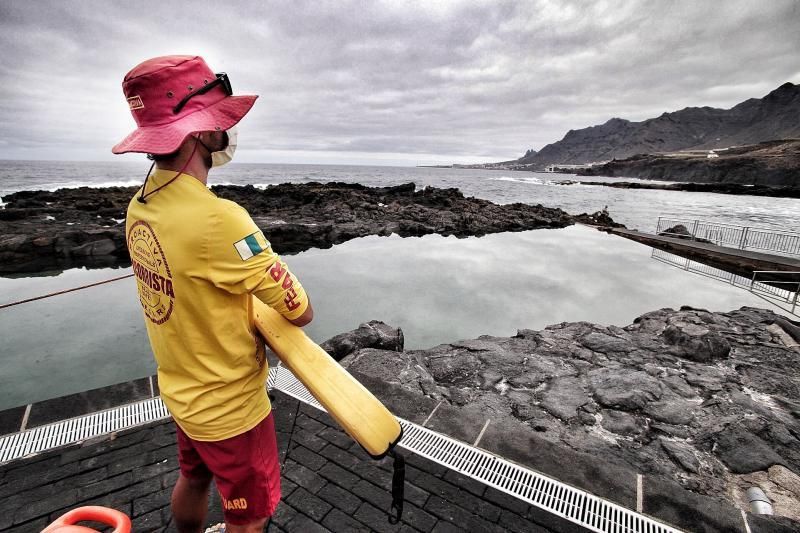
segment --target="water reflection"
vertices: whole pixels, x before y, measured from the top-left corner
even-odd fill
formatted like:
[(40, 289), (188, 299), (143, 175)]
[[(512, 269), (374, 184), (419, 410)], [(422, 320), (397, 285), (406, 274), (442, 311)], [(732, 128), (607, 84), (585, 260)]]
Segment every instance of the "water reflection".
[[(407, 348), (420, 348), (484, 334), (507, 336), (522, 328), (540, 329), (551, 323), (583, 320), (605, 324), (625, 325), (644, 312), (664, 307), (690, 305), (724, 312), (745, 305), (766, 307), (770, 304), (745, 291), (653, 261), (649, 247), (584, 227), (577, 226), (563, 229), (496, 234), (480, 238), (459, 239), (434, 235), (419, 238), (369, 237), (353, 240), (326, 250), (310, 250), (287, 259), (313, 299), (316, 319), (306, 330), (318, 342), (374, 318), (404, 329)], [(0, 379), (0, 409), (145, 376), (155, 371), (136, 296), (134, 280), (129, 279), (0, 311), (0, 335), (4, 339), (0, 356), (4, 370)], [(0, 279), (2, 303), (121, 275), (130, 269), (71, 270), (51, 278)]]

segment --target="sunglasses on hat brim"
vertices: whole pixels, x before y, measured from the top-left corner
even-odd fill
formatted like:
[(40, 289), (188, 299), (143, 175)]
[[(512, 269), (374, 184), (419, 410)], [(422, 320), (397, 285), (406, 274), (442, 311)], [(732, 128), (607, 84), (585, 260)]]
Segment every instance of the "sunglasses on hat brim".
[(218, 85), (221, 85), (227, 96), (231, 96), (233, 93), (230, 81), (227, 74), (223, 72), (221, 73), (216, 73), (216, 80), (206, 84), (197, 90), (186, 95), (173, 109), (173, 114), (178, 114), (188, 102), (193, 97), (207, 93), (214, 87)]

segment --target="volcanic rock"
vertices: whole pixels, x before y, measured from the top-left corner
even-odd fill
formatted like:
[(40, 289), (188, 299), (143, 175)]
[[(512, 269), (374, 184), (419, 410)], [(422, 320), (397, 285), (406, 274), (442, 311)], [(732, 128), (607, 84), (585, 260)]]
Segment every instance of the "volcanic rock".
[[(784, 344), (768, 330), (775, 323), (784, 319), (765, 309), (745, 308), (721, 314), (683, 306), (680, 310), (662, 309), (646, 313), (624, 328), (580, 322), (555, 324), (539, 331), (521, 328), (514, 337), (482, 337), (415, 351), (393, 352), (369, 349), (355, 351), (341, 361), (348, 368), (401, 386), (421, 395), (488, 414), (493, 420), (512, 419), (553, 444), (589, 454), (598, 461), (623, 461), (637, 471), (680, 481), (684, 488), (707, 495), (735, 499), (743, 478), (773, 468), (800, 473), (800, 351)], [(774, 483), (764, 486), (768, 494), (785, 499), (784, 488), (779, 495)]]
[(744, 474), (767, 469), (776, 464), (784, 464), (785, 460), (766, 442), (746, 429), (738, 426), (732, 426), (707, 438), (713, 443), (715, 455), (734, 473)]
[(800, 500), (800, 476), (785, 467), (781, 465), (774, 465), (768, 469), (768, 474), (770, 481), (793, 493)]
[(688, 472), (699, 473), (701, 464), (695, 455), (692, 447), (688, 445), (673, 441), (661, 438), (660, 443), (662, 447), (670, 458)]
[(564, 421), (567, 421), (577, 416), (579, 408), (591, 401), (590, 397), (583, 389), (583, 384), (581, 380), (574, 378), (561, 378), (553, 381), (542, 395), (541, 407), (550, 414)]
[(582, 175), (620, 177), (672, 181), (681, 183), (650, 183), (619, 181), (615, 182), (601, 182), (581, 180), (577, 182), (587, 185), (602, 186), (629, 189), (647, 189), (777, 197), (800, 198), (800, 183), (797, 178), (800, 167), (800, 139), (769, 140), (753, 145), (731, 147), (717, 153), (717, 157), (709, 159), (705, 152), (673, 153), (643, 153), (624, 159), (619, 159), (576, 172)]
[(703, 325), (676, 321), (668, 323), (661, 336), (669, 348), (670, 353), (682, 358), (702, 362), (707, 362), (717, 359), (726, 357), (730, 351), (730, 345), (723, 337)]
[(644, 408), (648, 404), (661, 398), (663, 392), (663, 388), (659, 381), (645, 372), (633, 370), (626, 368), (602, 368), (588, 372), (588, 376), (594, 396), (598, 403), (607, 407), (630, 410), (636, 410)]
[(623, 411), (605, 409), (601, 411), (602, 418), (601, 423), (602, 427), (611, 432), (621, 435), (637, 435), (643, 431), (645, 425), (633, 414)]
[(693, 408), (697, 405), (681, 399), (673, 399), (664, 401), (652, 402), (646, 405), (644, 411), (655, 420), (669, 424), (678, 425), (687, 425), (691, 423), (694, 418)]
[[(486, 235), (490, 233), (564, 227), (573, 224), (576, 219), (561, 210), (519, 203), (500, 205), (476, 198), (465, 198), (458, 189), (416, 188), (413, 183), (390, 187), (370, 188), (356, 183), (281, 184), (261, 189), (250, 186), (213, 186), (212, 191), (221, 197), (235, 201), (246, 208), (279, 254), (296, 253), (312, 247), (327, 248), (354, 238), (372, 235), (420, 236), (434, 233), (461, 237)], [(81, 266), (108, 266), (129, 264), (124, 229), (127, 206), (137, 188), (82, 188), (54, 191), (24, 191), (4, 196), (5, 208), (0, 210), (0, 273), (26, 272)], [(608, 216), (598, 219), (598, 224), (614, 222)]]
[(337, 335), (328, 340), (320, 346), (334, 358), (337, 362), (353, 352), (366, 347), (403, 352), (404, 340), (402, 331), (398, 328), (393, 328), (380, 321), (371, 321), (360, 325), (358, 329)]

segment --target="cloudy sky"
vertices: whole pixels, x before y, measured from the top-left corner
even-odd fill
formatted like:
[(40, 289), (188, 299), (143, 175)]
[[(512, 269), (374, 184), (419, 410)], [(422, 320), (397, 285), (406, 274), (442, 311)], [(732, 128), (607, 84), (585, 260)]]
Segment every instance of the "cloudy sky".
[(123, 75), (143, 59), (166, 54), (200, 54), (215, 71), (228, 71), (236, 93), (262, 95), (240, 127), (238, 161), (252, 162), (387, 164), (406, 165), (507, 160), (560, 139), (569, 130), (604, 122), (615, 116), (637, 121), (691, 105), (729, 107), (749, 97), (761, 97), (787, 80), (800, 84), (800, 2), (792, 0), (748, 1), (569, 2), (565, 1), (363, 2), (336, 1), (234, 2), (191, 0), (117, 2), (4, 0), (0, 5), (0, 159), (111, 160), (110, 148), (135, 126), (120, 88)]

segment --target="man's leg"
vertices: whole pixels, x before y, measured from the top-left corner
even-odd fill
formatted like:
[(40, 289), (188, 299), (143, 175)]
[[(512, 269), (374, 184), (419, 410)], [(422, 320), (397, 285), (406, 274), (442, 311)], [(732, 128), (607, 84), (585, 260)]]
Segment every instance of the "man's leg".
[(211, 476), (206, 479), (202, 478), (189, 478), (180, 473), (172, 494), (171, 508), (176, 527), (179, 533), (195, 533), (203, 531), (208, 507), (208, 499)]
[(224, 519), (226, 523), (226, 532), (237, 533), (262, 532), (269, 516), (273, 514), (280, 500), (280, 474), (273, 416), (271, 412), (267, 417), (249, 431), (231, 438), (213, 443), (203, 443), (200, 452), (213, 475), (222, 502)]

